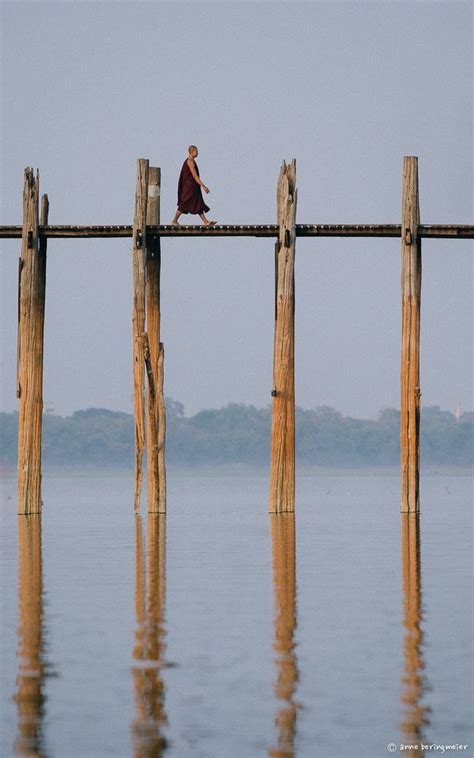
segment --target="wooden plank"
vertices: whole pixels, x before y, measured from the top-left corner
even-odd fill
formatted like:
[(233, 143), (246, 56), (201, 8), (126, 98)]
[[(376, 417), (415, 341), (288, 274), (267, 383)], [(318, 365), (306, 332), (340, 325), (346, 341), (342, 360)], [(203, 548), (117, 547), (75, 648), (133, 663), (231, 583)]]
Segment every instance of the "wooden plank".
[[(218, 225), (211, 227), (204, 227), (200, 225), (183, 225), (179, 227), (167, 225), (148, 228), (148, 235), (158, 235), (162, 237), (191, 237), (204, 235), (214, 237), (233, 236), (264, 237), (278, 237), (278, 225)], [(295, 237), (376, 237), (399, 238), (401, 234), (401, 224), (300, 224), (295, 227)], [(132, 237), (133, 227), (121, 225), (73, 226), (69, 225), (53, 226), (49, 225), (39, 228), (39, 234), (52, 238), (123, 238)], [(419, 237), (447, 239), (474, 239), (474, 225), (458, 224), (432, 224), (419, 226)], [(0, 226), (0, 238), (22, 238), (22, 226)]]
[[(166, 483), (160, 485), (160, 477), (165, 477), (164, 452), (164, 444), (159, 447), (158, 438), (165, 425), (164, 406), (159, 400), (160, 386), (162, 390), (163, 380), (159, 378), (160, 342), (160, 280), (161, 258), (160, 235), (147, 233), (146, 271), (146, 314), (150, 368), (154, 389), (153, 398), (149, 397), (147, 405), (147, 500), (149, 513), (166, 513), (166, 501), (160, 501), (160, 494), (166, 493)], [(160, 200), (161, 170), (156, 167), (150, 167), (149, 171), (147, 207), (147, 225), (160, 226)]]
[(474, 225), (421, 225), (420, 223), (418, 236), (422, 238), (462, 239), (474, 239)]
[(296, 183), (296, 163), (293, 159), (289, 165), (283, 162), (278, 180), (277, 197), (277, 214), (279, 225), (279, 243), (277, 267), (276, 312), (274, 343), (273, 387), (269, 509), (270, 513), (294, 512), (295, 480), (295, 403), (294, 380), (294, 272), (295, 250), (295, 225), (297, 196)]
[(149, 164), (147, 159), (138, 159), (137, 167), (135, 203), (132, 243), (133, 301), (132, 323), (133, 343), (133, 376), (134, 400), (135, 454), (135, 485), (134, 504), (135, 512), (139, 511), (141, 498), (143, 454), (145, 443), (144, 367), (145, 301), (146, 219)]
[[(33, 169), (27, 168), (24, 175), (22, 248), (21, 253), (21, 275), (19, 292), (18, 355), (18, 381), (17, 392), (19, 400), (18, 441), (18, 514), (41, 513), (41, 445), (43, 398), (43, 352), (46, 258), (46, 239), (40, 247), (38, 234), (39, 174), (34, 175)], [(46, 198), (42, 205), (43, 218), (47, 219), (48, 207)]]
[(401, 250), (402, 333), (400, 382), (401, 400), (400, 404), (401, 512), (419, 512), (419, 435), (420, 413), (420, 318), (422, 269), (421, 248), (421, 241), (418, 235), (418, 227), (420, 220), (418, 176), (418, 158), (413, 156), (405, 156), (403, 166), (402, 221)]
[(330, 237), (334, 236), (339, 237), (398, 237), (400, 233), (400, 225), (392, 224), (354, 224), (350, 225), (342, 224), (300, 224), (296, 226), (296, 236), (301, 237)]

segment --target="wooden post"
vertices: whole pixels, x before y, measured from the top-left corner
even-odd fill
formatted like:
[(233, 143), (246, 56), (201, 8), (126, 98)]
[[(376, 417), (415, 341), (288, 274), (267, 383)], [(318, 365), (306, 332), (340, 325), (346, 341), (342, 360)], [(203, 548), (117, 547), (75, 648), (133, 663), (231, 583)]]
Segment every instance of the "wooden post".
[[(163, 392), (163, 355), (160, 359), (160, 295), (160, 278), (161, 260), (160, 237), (156, 236), (148, 240), (146, 255), (146, 316), (150, 367), (147, 366), (148, 381), (147, 428), (147, 492), (148, 512), (153, 513), (166, 513), (166, 476), (164, 454), (165, 414)], [(160, 192), (161, 172), (160, 168), (149, 167), (147, 210), (147, 225), (160, 225)], [(151, 398), (150, 378), (154, 387), (154, 398)]]
[[(19, 283), (17, 395), (19, 399), (18, 460), (18, 514), (41, 513), (41, 444), (43, 401), (43, 353), (46, 265), (46, 238), (39, 242), (38, 223), (39, 174), (34, 175), (33, 168), (26, 168), (24, 181), (22, 246), (20, 264)], [(48, 213), (48, 201), (45, 195), (42, 201), (42, 223), (47, 223)]]
[(166, 416), (164, 390), (164, 344), (160, 342), (159, 356), (158, 361), (157, 394), (158, 406), (158, 459), (159, 481), (159, 495), (158, 499), (159, 505), (159, 513), (166, 513), (166, 480), (165, 457)]
[(279, 229), (277, 264), (276, 302), (274, 347), (272, 421), (269, 509), (270, 513), (293, 512), (295, 497), (295, 403), (294, 380), (294, 275), (296, 204), (297, 200), (296, 181), (296, 163), (293, 159), (289, 165), (283, 162), (280, 172), (277, 191), (277, 213)]
[(402, 328), (400, 385), (401, 389), (400, 424), (401, 488), (401, 512), (419, 512), (419, 448), (420, 414), (420, 318), (422, 265), (421, 256), (421, 239), (418, 235), (420, 220), (418, 179), (418, 157), (405, 156), (403, 166), (403, 185), (401, 251)]
[(148, 185), (149, 162), (145, 159), (137, 159), (137, 170), (134, 220), (132, 234), (132, 252), (133, 286), (134, 291), (132, 321), (133, 345), (134, 420), (135, 426), (135, 488), (134, 503), (135, 513), (139, 510), (140, 505), (142, 478), (142, 465), (145, 442), (144, 370), (145, 365), (144, 358), (145, 306), (145, 271), (146, 249), (146, 220)]
[(144, 334), (144, 358), (148, 383), (147, 400), (147, 471), (148, 481), (151, 485), (154, 498), (150, 504), (151, 492), (148, 488), (148, 507), (157, 507), (159, 480), (158, 457), (158, 437), (157, 414), (157, 396), (155, 382), (150, 353), (148, 334)]

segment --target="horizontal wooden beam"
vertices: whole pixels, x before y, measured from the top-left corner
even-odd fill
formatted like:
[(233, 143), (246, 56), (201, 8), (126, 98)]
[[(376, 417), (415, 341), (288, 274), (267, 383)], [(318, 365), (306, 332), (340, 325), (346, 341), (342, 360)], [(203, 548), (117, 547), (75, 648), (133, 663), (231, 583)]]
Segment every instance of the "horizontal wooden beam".
[[(185, 225), (179, 226), (161, 225), (159, 226), (147, 226), (147, 235), (165, 237), (201, 237), (205, 236), (218, 237), (278, 237), (278, 225), (217, 225), (210, 227), (199, 225)], [(401, 224), (296, 224), (296, 237), (382, 237), (399, 238), (401, 234)], [(49, 238), (132, 238), (132, 225), (104, 225), (86, 226), (64, 225), (39, 226), (39, 236)], [(474, 225), (451, 225), (425, 224), (418, 226), (418, 235), (422, 238), (466, 239), (474, 239)], [(22, 238), (22, 226), (0, 226), (0, 238)]]
[[(92, 226), (60, 225), (50, 225), (46, 227), (40, 226), (40, 234), (49, 238), (67, 238), (72, 237), (83, 238), (132, 237), (132, 226), (106, 226), (102, 225)], [(0, 238), (15, 238), (19, 236), (17, 230), (22, 228), (15, 226), (0, 226)]]
[[(320, 225), (314, 225), (296, 224), (296, 236), (303, 237), (328, 236), (351, 237), (386, 237), (399, 238), (401, 234), (401, 224), (395, 224)], [(418, 236), (425, 238), (457, 238), (461, 239), (474, 238), (474, 225), (432, 225), (418, 225)]]

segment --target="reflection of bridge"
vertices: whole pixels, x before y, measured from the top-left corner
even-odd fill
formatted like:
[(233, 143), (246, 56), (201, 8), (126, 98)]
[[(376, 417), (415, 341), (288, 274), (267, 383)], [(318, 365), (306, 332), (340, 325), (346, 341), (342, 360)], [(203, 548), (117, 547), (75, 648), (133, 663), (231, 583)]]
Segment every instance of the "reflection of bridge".
[[(142, 481), (142, 462), (146, 443), (148, 454), (148, 511), (158, 513), (166, 511), (165, 469), (164, 465), (165, 423), (163, 386), (164, 368), (164, 348), (160, 338), (160, 294), (161, 238), (181, 236), (196, 238), (234, 236), (270, 237), (276, 239), (275, 258), (274, 360), (272, 388), (272, 422), (269, 511), (294, 512), (295, 486), (295, 395), (294, 389), (295, 243), (297, 237), (398, 237), (401, 242), (402, 321), (400, 446), (401, 450), (401, 511), (419, 512), (419, 433), (421, 393), (419, 371), (421, 280), (421, 238), (474, 239), (474, 225), (421, 225), (420, 220), (417, 156), (404, 157), (401, 224), (296, 224), (296, 162), (282, 164), (277, 185), (277, 225), (222, 225), (206, 228), (193, 226), (177, 227), (160, 224), (160, 170), (143, 158), (138, 161), (133, 225), (105, 226), (60, 226), (48, 224), (49, 205), (47, 195), (43, 196), (39, 215), (39, 176), (28, 167), (25, 172), (22, 226), (0, 226), (0, 238), (22, 238), (19, 278), (17, 393), (19, 401), (18, 482), (18, 512), (26, 514), (41, 512), (41, 455), (44, 309), (45, 305), (47, 240), (57, 238), (132, 238), (133, 302), (132, 316), (135, 437), (135, 511), (139, 510)], [(147, 380), (147, 395), (145, 404), (145, 375)]]
[[(132, 677), (135, 695), (136, 713), (131, 725), (134, 758), (159, 758), (167, 750), (165, 692), (162, 670), (165, 665), (166, 515), (150, 514), (147, 518), (147, 544), (145, 549), (142, 519), (136, 516), (135, 608), (136, 612), (136, 630), (133, 654)], [(17, 736), (14, 749), (16, 754), (46, 758), (44, 727), (46, 696), (45, 690), (48, 667), (45, 658), (44, 640), (46, 635), (43, 606), (42, 554), (41, 545), (41, 515), (18, 517), (19, 542), (18, 551), (19, 580), (18, 671), (15, 696), (17, 707)], [(269, 758), (294, 758), (297, 754), (297, 723), (299, 706), (296, 699), (299, 677), (295, 638), (297, 623), (297, 599), (295, 514), (270, 514), (273, 574), (275, 678), (274, 692), (278, 702), (275, 715), (275, 737), (268, 749)], [(400, 739), (405, 745), (417, 745), (428, 741), (424, 730), (429, 724), (430, 707), (423, 702), (427, 688), (423, 652), (420, 517), (416, 514), (401, 514), (401, 556), (403, 603), (402, 622), (404, 627), (403, 644), (404, 667), (401, 679), (402, 718), (400, 724)], [(423, 758), (421, 749), (405, 750), (412, 758)]]
[(134, 753), (135, 758), (159, 758), (166, 749), (168, 743), (163, 735), (163, 729), (167, 722), (165, 711), (165, 692), (163, 680), (160, 675), (164, 660), (165, 566), (166, 525), (164, 515), (150, 514), (148, 518), (148, 530), (145, 561), (145, 551), (141, 517), (136, 516), (136, 578), (135, 601), (137, 626), (136, 633), (136, 642), (133, 653), (135, 663), (132, 668), (136, 705), (136, 717), (131, 727)]
[(298, 706), (294, 698), (298, 680), (298, 673), (294, 635), (297, 617), (296, 610), (296, 565), (295, 542), (295, 517), (292, 513), (270, 515), (273, 562), (273, 579), (275, 610), (275, 624), (274, 649), (276, 656), (277, 679), (275, 685), (275, 694), (281, 704), (276, 714), (275, 723), (277, 735), (277, 746), (269, 748), (268, 755), (272, 758), (294, 758)]
[(19, 755), (46, 758), (47, 754), (43, 731), (43, 722), (46, 700), (44, 679), (47, 672), (44, 644), (42, 552), (41, 535), (41, 515), (18, 516), (19, 619), (18, 632), (18, 673), (16, 682), (17, 686), (14, 699), (17, 704), (18, 722), (15, 753)]
[[(167, 741), (163, 733), (167, 723), (165, 708), (165, 686), (160, 674), (164, 662), (166, 572), (165, 567), (166, 539), (166, 516), (158, 514), (148, 514), (148, 545), (145, 548), (141, 517), (136, 516), (136, 542), (135, 604), (137, 624), (133, 654), (135, 661), (132, 670), (136, 704), (136, 717), (131, 726), (135, 758), (159, 758), (167, 749)], [(269, 747), (268, 754), (272, 758), (293, 758), (298, 706), (294, 698), (298, 677), (294, 637), (296, 625), (296, 581), (295, 514), (270, 515), (275, 610), (274, 615), (274, 648), (277, 673), (275, 694), (280, 703), (276, 715), (277, 747)]]
[[(403, 611), (403, 621), (405, 632), (403, 645), (404, 657), (404, 672), (402, 678), (401, 702), (405, 706), (401, 726), (402, 741), (406, 744), (420, 746), (422, 741), (426, 741), (423, 732), (425, 726), (429, 724), (429, 716), (430, 708), (422, 703), (426, 685), (424, 671), (423, 648), (421, 577), (420, 524), (419, 514), (401, 514), (402, 542)], [(424, 754), (420, 748), (405, 751), (412, 758), (422, 758)]]
[[(275, 608), (275, 628), (274, 649), (277, 654), (276, 660), (277, 674), (275, 693), (281, 704), (276, 715), (277, 746), (269, 748), (268, 755), (272, 758), (294, 758), (298, 707), (295, 694), (299, 678), (294, 636), (297, 623), (295, 518), (293, 514), (270, 515), (273, 562), (273, 577)], [(424, 672), (423, 647), (421, 579), (420, 515), (401, 513), (401, 540), (403, 607), (402, 623), (405, 629), (403, 644), (404, 669), (401, 681), (401, 701), (404, 708), (400, 726), (401, 740), (405, 745), (417, 745), (421, 747), (405, 751), (410, 758), (422, 758), (421, 743), (427, 741), (423, 730), (429, 723), (430, 708), (422, 702), (427, 686)]]

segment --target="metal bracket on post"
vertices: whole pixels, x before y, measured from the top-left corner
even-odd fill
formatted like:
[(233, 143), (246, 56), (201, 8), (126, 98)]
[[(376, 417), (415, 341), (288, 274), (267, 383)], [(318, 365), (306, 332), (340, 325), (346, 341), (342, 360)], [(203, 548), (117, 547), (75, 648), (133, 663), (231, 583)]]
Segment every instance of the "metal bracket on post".
[(158, 254), (160, 251), (160, 236), (157, 234), (152, 234), (147, 240), (147, 249), (148, 259), (155, 260), (158, 258)]

